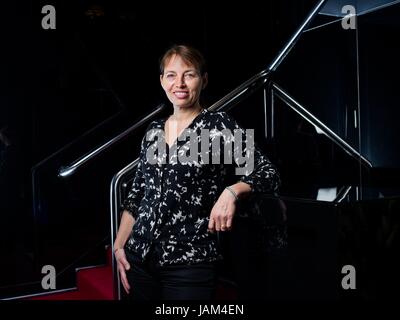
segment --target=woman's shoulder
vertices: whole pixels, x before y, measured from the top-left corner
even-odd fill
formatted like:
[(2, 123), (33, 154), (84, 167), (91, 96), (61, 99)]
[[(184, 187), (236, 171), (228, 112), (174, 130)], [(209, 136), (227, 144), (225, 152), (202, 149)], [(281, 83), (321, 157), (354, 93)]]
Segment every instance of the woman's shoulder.
[(165, 121), (165, 119), (163, 118), (158, 118), (160, 119), (156, 119), (150, 122), (145, 131), (147, 132), (148, 131), (155, 129), (163, 129), (163, 125)]

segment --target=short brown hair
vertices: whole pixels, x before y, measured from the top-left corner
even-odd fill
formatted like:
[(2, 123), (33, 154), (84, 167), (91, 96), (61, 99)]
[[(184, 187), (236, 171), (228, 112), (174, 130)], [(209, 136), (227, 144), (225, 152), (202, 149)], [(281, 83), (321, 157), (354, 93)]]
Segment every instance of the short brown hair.
[(206, 69), (206, 63), (204, 57), (200, 51), (190, 46), (186, 45), (174, 45), (168, 49), (164, 54), (160, 60), (160, 74), (163, 75), (165, 66), (168, 61), (175, 55), (181, 57), (186, 63), (191, 64), (200, 72), (201, 76), (205, 75)]

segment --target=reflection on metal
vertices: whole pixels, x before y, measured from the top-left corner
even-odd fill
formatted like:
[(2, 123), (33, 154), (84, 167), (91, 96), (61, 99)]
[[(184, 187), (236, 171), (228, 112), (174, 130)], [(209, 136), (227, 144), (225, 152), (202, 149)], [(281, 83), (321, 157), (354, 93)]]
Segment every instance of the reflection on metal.
[(339, 19), (336, 19), (332, 21), (319, 25), (318, 25), (314, 27), (309, 28), (303, 31), (303, 33), (304, 33), (318, 29), (322, 28), (329, 25), (333, 24), (337, 22), (341, 23), (342, 22), (342, 18), (337, 18)]
[(317, 134), (326, 135), (324, 131), (319, 128), (318, 126), (314, 125), (315, 131), (316, 129)]
[(335, 187), (331, 187), (333, 188), (320, 188), (318, 189), (317, 198), (316, 200), (319, 201), (323, 201), (332, 202), (336, 199), (337, 195), (337, 188)]
[[(356, 109), (360, 110), (361, 104), (361, 97), (360, 76), (360, 56), (359, 45), (360, 47), (359, 38), (359, 29), (357, 26), (356, 31), (356, 46), (357, 68), (357, 107)], [(358, 112), (357, 116), (358, 116), (357, 120), (357, 123), (360, 123), (359, 127), (358, 125), (358, 140), (360, 145), (359, 146), (359, 147), (361, 151), (362, 140), (363, 142), (361, 131), (361, 119), (360, 118), (361, 112)], [(363, 178), (363, 174), (361, 166), (359, 168), (360, 185), (361, 193), (362, 193)], [(357, 189), (357, 197), (358, 195), (358, 187)]]
[(61, 177), (67, 177), (71, 175), (84, 164), (89, 161), (98, 155), (103, 151), (120, 140), (126, 137), (130, 133), (138, 128), (159, 113), (165, 108), (165, 104), (160, 104), (156, 109), (137, 122), (132, 126), (117, 136), (107, 142), (89, 153), (76, 160), (70, 165), (66, 167), (61, 167), (58, 176)]
[(328, 137), (346, 152), (351, 156), (357, 160), (361, 160), (363, 164), (369, 167), (373, 167), (372, 166), (371, 162), (364, 157), (357, 151), (317, 118), (290, 96), (281, 88), (277, 84), (273, 83), (274, 93), (283, 101), (303, 118), (307, 121), (312, 125), (317, 127), (324, 132), (324, 134)]
[(314, 17), (319, 11), (326, 1), (327, 0), (320, 0), (308, 16), (303, 23), (291, 38), (271, 64), (268, 69), (270, 71), (274, 71), (280, 64), (287, 55), (291, 50), (298, 40), (303, 31), (305, 30), (311, 21)]
[(346, 187), (342, 187), (339, 191), (335, 200), (333, 201), (336, 203), (341, 203), (346, 197), (349, 193), (352, 188), (352, 186), (348, 186)]
[(357, 111), (358, 110), (354, 109), (354, 128), (357, 128), (358, 127), (357, 120)]
[(274, 92), (271, 85), (270, 95), (271, 93), (271, 138), (274, 138), (275, 126), (274, 128), (275, 122), (274, 123), (275, 113), (274, 111), (275, 109)]
[[(120, 204), (122, 203), (120, 188), (126, 183), (121, 181), (125, 174), (136, 168), (139, 161), (139, 157), (131, 163), (117, 173), (113, 178), (111, 182), (110, 193), (110, 212), (111, 238), (112, 254), (114, 251), (114, 242), (119, 226), (120, 217), (119, 214)], [(114, 293), (118, 301), (121, 299), (121, 289), (120, 280), (117, 268), (114, 254), (113, 254), (112, 259), (113, 286), (116, 291)]]
[(348, 105), (346, 105), (345, 108), (345, 135), (344, 133), (345, 139), (348, 139)]
[(263, 93), (264, 111), (264, 134), (266, 139), (268, 139), (268, 127), (269, 129), (268, 123), (267, 106), (267, 98), (268, 100), (267, 94), (268, 96), (267, 90), (269, 89), (265, 88), (263, 89)]
[(19, 296), (15, 296), (8, 298), (2, 298), (1, 300), (7, 301), (18, 300), (25, 300), (29, 298), (33, 298), (37, 297), (46, 296), (50, 294), (59, 294), (76, 291), (79, 288), (75, 287), (71, 287), (71, 288), (62, 289), (58, 290), (53, 290), (39, 293), (23, 295)]

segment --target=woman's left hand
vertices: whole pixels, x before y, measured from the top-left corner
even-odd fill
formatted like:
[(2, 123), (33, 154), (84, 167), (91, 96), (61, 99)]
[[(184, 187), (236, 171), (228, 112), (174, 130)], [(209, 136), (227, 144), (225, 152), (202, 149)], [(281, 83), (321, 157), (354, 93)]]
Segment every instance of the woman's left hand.
[(211, 212), (208, 226), (208, 230), (212, 233), (216, 231), (226, 231), (231, 230), (233, 217), (235, 213), (236, 207), (236, 200), (229, 190), (224, 189), (217, 201), (214, 205)]

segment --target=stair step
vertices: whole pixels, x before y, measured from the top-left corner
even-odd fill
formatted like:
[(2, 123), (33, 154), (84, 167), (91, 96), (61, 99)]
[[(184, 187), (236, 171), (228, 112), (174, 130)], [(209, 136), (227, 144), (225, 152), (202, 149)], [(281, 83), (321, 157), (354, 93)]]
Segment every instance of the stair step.
[(112, 270), (111, 266), (106, 266), (104, 267), (99, 267), (81, 270), (78, 272), (77, 279), (77, 284), (79, 291), (92, 300), (113, 300), (113, 289), (112, 274)]
[(29, 298), (29, 300), (83, 300), (84, 297), (82, 295), (78, 290), (74, 290), (72, 291), (65, 292), (59, 293), (51, 293), (44, 295)]

